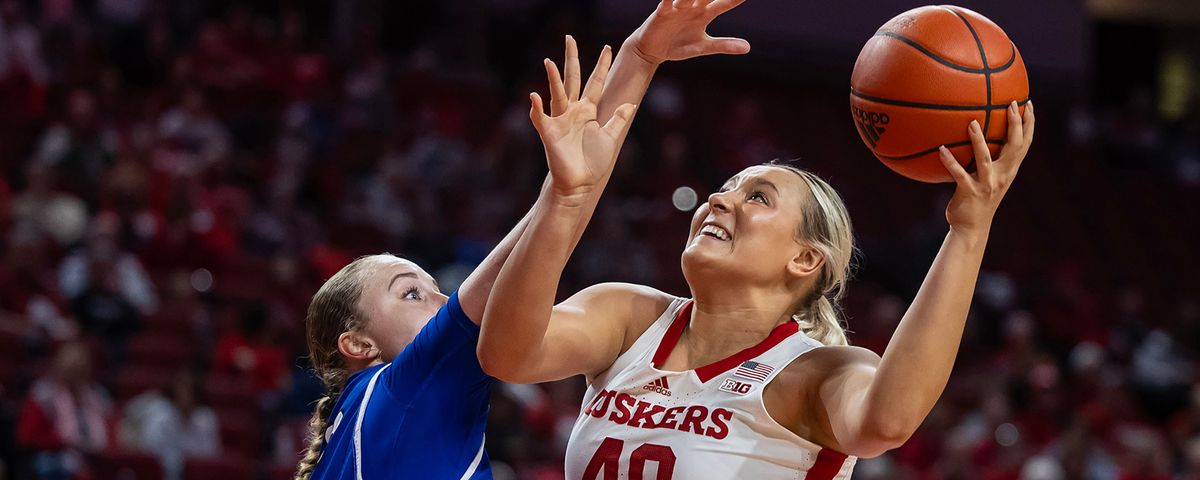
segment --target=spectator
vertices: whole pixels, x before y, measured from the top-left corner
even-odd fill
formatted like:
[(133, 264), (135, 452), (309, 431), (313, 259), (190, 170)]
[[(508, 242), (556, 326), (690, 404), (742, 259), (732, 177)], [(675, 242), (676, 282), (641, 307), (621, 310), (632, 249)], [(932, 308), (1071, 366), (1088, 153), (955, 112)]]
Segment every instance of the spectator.
[(91, 359), (86, 347), (79, 342), (62, 345), (55, 356), (51, 371), (45, 376), (35, 381), (21, 410), (17, 428), (18, 445), (32, 452), (31, 462), (33, 477), (43, 480), (64, 480), (82, 477), (85, 471), (84, 455), (102, 452), (109, 444), (110, 426), (112, 407), (110, 400), (101, 387), (92, 380)]
[(213, 410), (205, 404), (198, 375), (190, 371), (182, 370), (175, 375), (164, 391), (150, 390), (131, 400), (126, 408), (122, 434), (127, 446), (155, 455), (160, 460), (166, 480), (177, 480), (181, 478), (185, 460), (191, 458), (215, 458), (221, 454), (218, 419)]
[(268, 323), (268, 310), (263, 304), (253, 304), (244, 308), (240, 317), (237, 330), (223, 335), (218, 339), (215, 349), (213, 366), (216, 371), (240, 374), (252, 384), (262, 403), (267, 407), (278, 403), (280, 394), (287, 385), (289, 373), (286, 354), (282, 348), (273, 344)]
[(31, 349), (38, 350), (52, 343), (74, 340), (77, 336), (79, 329), (75, 319), (71, 316), (52, 276), (40, 269), (46, 255), (41, 243), (33, 242), (23, 242), (11, 246), (0, 268), (0, 317), (5, 317), (0, 323), (0, 330), (23, 337)]
[(14, 199), (12, 206), (14, 235), (21, 241), (39, 241), (45, 238), (53, 239), (59, 246), (65, 247), (73, 245), (83, 237), (87, 224), (86, 204), (76, 196), (59, 190), (54, 170), (35, 165), (26, 169), (27, 189)]
[(137, 256), (122, 249), (119, 240), (121, 221), (115, 214), (101, 213), (92, 222), (85, 247), (64, 259), (59, 270), (59, 278), (61, 289), (70, 299), (75, 300), (92, 290), (104, 290), (114, 295), (135, 309), (138, 315), (153, 315), (159, 307), (156, 289)]

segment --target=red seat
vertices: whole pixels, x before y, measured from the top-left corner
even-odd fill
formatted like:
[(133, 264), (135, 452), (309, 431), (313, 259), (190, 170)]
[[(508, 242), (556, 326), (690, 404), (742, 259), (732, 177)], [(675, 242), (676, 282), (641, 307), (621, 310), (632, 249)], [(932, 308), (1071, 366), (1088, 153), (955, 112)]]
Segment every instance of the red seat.
[(226, 480), (256, 480), (258, 467), (255, 462), (248, 457), (236, 455), (226, 455), (219, 458), (207, 459), (190, 459), (185, 462), (183, 480), (211, 480), (215, 479)]
[(130, 339), (128, 346), (129, 357), (131, 361), (139, 363), (151, 363), (165, 367), (178, 368), (187, 365), (194, 357), (195, 348), (194, 343), (188, 336), (160, 331), (150, 331), (138, 335)]
[(217, 409), (237, 409), (255, 405), (256, 400), (253, 386), (247, 376), (227, 373), (213, 372), (206, 378), (205, 388), (209, 405)]
[(5, 330), (0, 330), (0, 358), (7, 360), (18, 360), (22, 357), (25, 350), (25, 341), (22, 335), (16, 332)]
[(141, 452), (119, 450), (101, 453), (91, 459), (91, 464), (94, 471), (94, 478), (99, 479), (157, 480), (163, 479), (164, 475), (157, 458)]
[(160, 311), (145, 318), (143, 332), (147, 333), (152, 332), (160, 334), (170, 334), (187, 336), (192, 334), (195, 330), (193, 323), (193, 318), (186, 311), (182, 312), (164, 312)]
[(215, 409), (218, 415), (221, 439), (224, 450), (229, 454), (256, 457), (262, 444), (262, 427), (256, 409), (226, 409)]
[(118, 374), (116, 382), (116, 395), (118, 400), (122, 402), (147, 390), (158, 388), (165, 388), (173, 375), (172, 369), (149, 365), (136, 364), (124, 367)]
[(272, 469), (270, 476), (270, 480), (292, 480), (297, 470), (296, 466), (277, 466)]

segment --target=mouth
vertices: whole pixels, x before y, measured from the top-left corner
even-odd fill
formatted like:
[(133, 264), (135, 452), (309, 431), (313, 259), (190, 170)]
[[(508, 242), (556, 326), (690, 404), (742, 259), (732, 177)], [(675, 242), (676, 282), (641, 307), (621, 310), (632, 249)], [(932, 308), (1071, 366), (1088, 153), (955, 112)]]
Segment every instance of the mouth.
[(726, 229), (714, 223), (705, 223), (697, 234), (704, 235), (712, 237), (720, 241), (730, 241), (732, 237)]

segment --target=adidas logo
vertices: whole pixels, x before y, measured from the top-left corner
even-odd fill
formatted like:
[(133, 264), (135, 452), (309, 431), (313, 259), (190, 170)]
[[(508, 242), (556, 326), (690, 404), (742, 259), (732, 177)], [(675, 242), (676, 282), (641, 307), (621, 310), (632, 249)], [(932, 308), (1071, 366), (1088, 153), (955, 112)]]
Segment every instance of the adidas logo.
[(671, 396), (671, 392), (666, 378), (665, 376), (657, 379), (643, 386), (643, 389), (661, 394), (667, 396)]
[(852, 106), (852, 111), (855, 121), (857, 127), (863, 137), (869, 144), (873, 150), (886, 129), (884, 126), (891, 122), (888, 114), (884, 113), (871, 112)]

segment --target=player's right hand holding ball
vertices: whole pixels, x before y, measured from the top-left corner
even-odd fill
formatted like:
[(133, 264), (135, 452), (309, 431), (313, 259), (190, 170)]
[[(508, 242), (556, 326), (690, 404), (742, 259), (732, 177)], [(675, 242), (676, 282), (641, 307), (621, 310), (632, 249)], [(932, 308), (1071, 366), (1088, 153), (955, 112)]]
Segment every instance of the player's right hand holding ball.
[(1022, 162), (1027, 154), (1033, 137), (1035, 122), (1032, 101), (1025, 107), (1024, 118), (1018, 113), (1018, 103), (1014, 102), (1007, 108), (1008, 124), (1008, 133), (1006, 142), (1000, 152), (999, 158), (993, 160), (982, 132), (977, 121), (972, 121), (967, 127), (974, 151), (976, 171), (969, 174), (945, 146), (939, 148), (939, 157), (956, 182), (955, 192), (947, 208), (946, 216), (952, 232), (986, 236), (998, 205), (1012, 183)]

